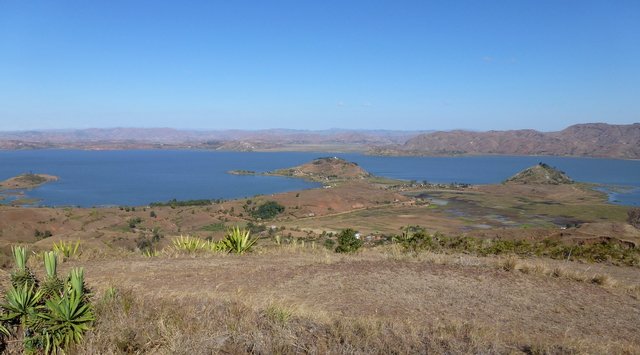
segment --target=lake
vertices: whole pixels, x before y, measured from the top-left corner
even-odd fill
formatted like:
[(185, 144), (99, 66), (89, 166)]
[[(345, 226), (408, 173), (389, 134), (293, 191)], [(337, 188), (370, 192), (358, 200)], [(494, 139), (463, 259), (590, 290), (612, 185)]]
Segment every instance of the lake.
[(337, 156), (357, 163), (373, 174), (391, 178), (442, 183), (455, 182), (475, 184), (498, 183), (527, 167), (542, 162), (559, 168), (578, 181), (602, 184), (601, 188), (609, 193), (612, 203), (640, 206), (640, 161), (582, 158), (504, 156), (453, 157), (382, 157), (357, 154), (293, 152), (261, 153), (176, 150), (89, 151), (69, 150), (28, 150), (22, 151), (0, 151), (0, 181), (27, 172), (52, 174), (61, 177), (59, 181), (47, 184), (27, 192), (28, 197), (41, 200), (40, 204), (50, 206), (68, 206), (143, 205), (157, 201), (196, 199), (238, 198), (318, 187), (319, 184), (293, 178), (258, 176), (243, 176), (227, 174), (229, 170), (252, 170), (261, 172), (298, 165), (322, 156)]

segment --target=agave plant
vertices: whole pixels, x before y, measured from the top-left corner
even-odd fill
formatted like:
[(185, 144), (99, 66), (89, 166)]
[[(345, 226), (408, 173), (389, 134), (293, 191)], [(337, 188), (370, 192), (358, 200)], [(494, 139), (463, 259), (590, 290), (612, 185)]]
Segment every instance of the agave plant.
[[(58, 278), (57, 273), (58, 253), (52, 251), (43, 253), (43, 257), (46, 275), (45, 280), (39, 288), (36, 278), (32, 283), (24, 282), (18, 286), (14, 285), (5, 293), (5, 301), (0, 304), (0, 335), (11, 336), (12, 326), (20, 330), (25, 353), (64, 353), (70, 345), (78, 343), (82, 340), (84, 332), (90, 329), (92, 323), (95, 319), (85, 287), (83, 268), (73, 268), (65, 282)], [(13, 251), (16, 262), (16, 273), (30, 273), (26, 265), (27, 254), (25, 249), (21, 247), (14, 247)]]
[(90, 305), (84, 302), (83, 297), (82, 289), (77, 289), (76, 286), (71, 286), (71, 291), (66, 293), (62, 296), (56, 296), (45, 303), (46, 312), (39, 313), (38, 316), (44, 320), (45, 329), (44, 332), (45, 353), (56, 352), (61, 349), (68, 348), (71, 344), (76, 344), (82, 341), (84, 332), (88, 331), (91, 327), (92, 322), (95, 321), (95, 317), (91, 309)]
[(54, 251), (49, 251), (51, 252), (46, 252), (43, 254), (45, 270), (46, 272), (46, 277), (51, 278), (57, 277), (57, 268), (58, 254)]
[(241, 231), (239, 227), (235, 227), (228, 232), (226, 236), (222, 241), (227, 251), (230, 253), (242, 254), (251, 250), (251, 249), (257, 242), (258, 238), (250, 238), (250, 230), (242, 230)]
[(179, 237), (172, 240), (172, 243), (177, 250), (184, 251), (189, 253), (193, 253), (199, 250), (202, 250), (206, 244), (206, 241), (198, 238), (187, 235), (187, 236), (180, 235)]
[(25, 247), (21, 246), (13, 246), (12, 251), (14, 259), (16, 266), (15, 270), (11, 273), (11, 277), (12, 285), (16, 288), (20, 289), (25, 285), (32, 286), (36, 286), (37, 282), (35, 276), (27, 266), (28, 255)]
[(80, 244), (79, 240), (75, 242), (69, 242), (61, 241), (58, 243), (54, 242), (53, 246), (53, 250), (63, 257), (64, 259), (68, 259), (74, 257), (78, 254)]
[(4, 335), (5, 336), (10, 336), (11, 334), (10, 330), (7, 327), (4, 323), (3, 321), (1, 324), (0, 322), (0, 334)]
[(61, 294), (64, 289), (64, 285), (63, 281), (58, 278), (57, 273), (58, 254), (54, 251), (50, 251), (43, 254), (46, 276), (44, 281), (41, 286), (41, 289), (45, 298), (50, 298), (57, 294)]
[(200, 251), (209, 251), (213, 252), (218, 251), (225, 250), (224, 246), (220, 243), (208, 240), (203, 240), (199, 238), (192, 236), (181, 236), (172, 240), (173, 245), (177, 250), (186, 252), (190, 253), (194, 253)]
[(19, 323), (24, 328), (30, 318), (32, 318), (37, 314), (38, 308), (38, 304), (43, 295), (41, 290), (35, 290), (33, 285), (24, 284), (21, 288), (11, 287), (7, 292), (5, 296), (5, 302), (0, 304), (0, 305), (6, 312), (6, 314), (2, 315), (2, 320), (12, 323)]
[(27, 251), (25, 247), (21, 246), (13, 246), (12, 249), (12, 253), (14, 257), (14, 260), (16, 264), (16, 269), (19, 270), (25, 270), (26, 268), (26, 264), (28, 257)]
[(80, 267), (81, 268), (73, 268), (69, 273), (69, 279), (67, 285), (67, 293), (75, 293), (82, 297), (87, 296), (86, 288), (84, 284), (84, 269)]
[(143, 256), (148, 257), (148, 258), (155, 257), (159, 255), (159, 251), (156, 249), (152, 249), (148, 248), (150, 249), (146, 249), (142, 252)]

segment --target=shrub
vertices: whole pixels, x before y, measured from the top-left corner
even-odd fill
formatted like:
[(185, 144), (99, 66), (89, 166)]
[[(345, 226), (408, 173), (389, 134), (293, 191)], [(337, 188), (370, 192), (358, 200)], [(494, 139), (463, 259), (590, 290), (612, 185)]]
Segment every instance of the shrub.
[(439, 233), (429, 235), (422, 229), (409, 228), (400, 236), (396, 236), (392, 239), (407, 252), (433, 251), (438, 252), (455, 252), (468, 253), (483, 256), (512, 254), (527, 257), (531, 256), (546, 257), (565, 260), (581, 260), (593, 262), (610, 262), (616, 264), (622, 264), (630, 266), (640, 265), (640, 249), (612, 240), (589, 244), (564, 243), (558, 240), (546, 238), (539, 241), (535, 241), (504, 239), (488, 239), (463, 236), (446, 236)]
[(128, 220), (128, 224), (129, 228), (133, 229), (139, 224), (143, 221), (142, 220), (140, 217), (136, 217)]
[(249, 221), (246, 225), (246, 229), (247, 229), (253, 234), (258, 234), (266, 230), (266, 226), (263, 224), (254, 224), (253, 222)]
[(268, 201), (263, 204), (256, 208), (256, 209), (251, 211), (251, 215), (255, 218), (266, 219), (271, 219), (284, 211), (285, 207), (275, 201)]
[(43, 239), (51, 237), (53, 235), (51, 231), (49, 230), (41, 231), (37, 229), (36, 229), (34, 233), (34, 236), (38, 239)]
[(352, 229), (345, 229), (339, 234), (338, 239), (338, 245), (335, 250), (336, 252), (341, 253), (351, 253), (355, 252), (362, 247), (363, 243), (356, 235), (358, 233)]

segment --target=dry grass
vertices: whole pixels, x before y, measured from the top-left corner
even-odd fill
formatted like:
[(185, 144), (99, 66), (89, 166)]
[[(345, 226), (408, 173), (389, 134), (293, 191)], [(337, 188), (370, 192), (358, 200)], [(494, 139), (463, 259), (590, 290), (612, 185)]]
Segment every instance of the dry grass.
[(549, 353), (553, 354), (586, 353), (631, 353), (639, 350), (632, 345), (613, 342), (586, 342), (565, 337), (557, 344), (551, 344), (543, 339), (515, 333), (508, 337), (501, 336), (496, 330), (489, 327), (479, 327), (471, 322), (436, 320), (423, 325), (401, 320), (389, 321), (366, 317), (356, 318), (347, 318), (336, 315), (316, 317), (312, 314), (299, 314), (290, 308), (273, 304), (263, 309), (253, 307), (242, 300), (230, 301), (205, 301), (195, 298), (186, 298), (178, 300), (146, 299), (129, 290), (121, 290), (116, 297), (105, 298), (98, 303), (96, 309), (99, 319), (93, 331), (89, 333), (84, 344), (75, 351), (85, 354), (151, 353), (156, 354), (254, 353), (367, 354), (447, 353), (452, 354), (482, 353), (487, 354), (518, 353)]
[(626, 281), (620, 283), (608, 274), (590, 270), (588, 265), (516, 258), (481, 257), (459, 254), (420, 253), (409, 255), (394, 247), (368, 249), (354, 255), (341, 255), (306, 243), (268, 247), (248, 255), (205, 254), (197, 256), (166, 255), (150, 258), (139, 256), (115, 260), (73, 261), (62, 265), (63, 269), (82, 262), (87, 270), (87, 281), (99, 296), (112, 284), (122, 289), (117, 299), (98, 305), (99, 322), (82, 349), (82, 353), (215, 353), (219, 352), (294, 353), (304, 352), (319, 353), (510, 353), (514, 352), (537, 353), (603, 353), (640, 352), (638, 287)]

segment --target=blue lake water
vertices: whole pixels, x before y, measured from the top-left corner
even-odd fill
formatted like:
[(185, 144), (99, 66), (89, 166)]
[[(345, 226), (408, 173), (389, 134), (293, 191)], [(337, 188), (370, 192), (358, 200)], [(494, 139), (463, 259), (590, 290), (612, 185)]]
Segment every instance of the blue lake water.
[(629, 205), (640, 205), (640, 161), (581, 158), (502, 156), (456, 157), (381, 157), (358, 154), (338, 154), (298, 152), (266, 153), (149, 150), (114, 151), (41, 150), (23, 151), (0, 151), (0, 181), (25, 172), (44, 173), (59, 176), (60, 180), (27, 192), (28, 197), (40, 199), (42, 205), (61, 206), (145, 205), (155, 201), (194, 199), (236, 198), (318, 187), (318, 184), (297, 179), (278, 177), (229, 175), (228, 170), (240, 169), (266, 171), (298, 165), (322, 156), (333, 155), (356, 162), (373, 174), (392, 178), (445, 183), (454, 182), (477, 184), (498, 183), (527, 167), (542, 162), (559, 168), (578, 181), (603, 184), (609, 190), (611, 202)]

